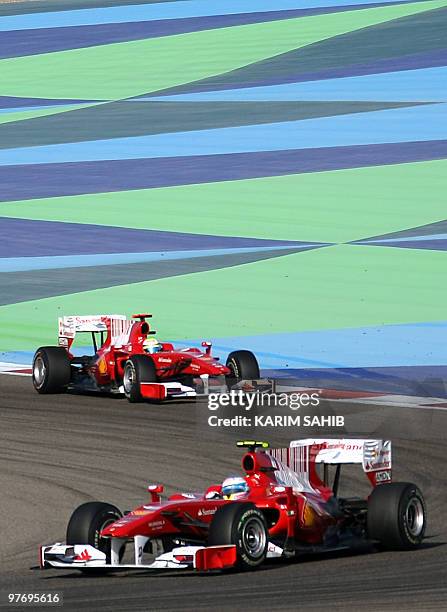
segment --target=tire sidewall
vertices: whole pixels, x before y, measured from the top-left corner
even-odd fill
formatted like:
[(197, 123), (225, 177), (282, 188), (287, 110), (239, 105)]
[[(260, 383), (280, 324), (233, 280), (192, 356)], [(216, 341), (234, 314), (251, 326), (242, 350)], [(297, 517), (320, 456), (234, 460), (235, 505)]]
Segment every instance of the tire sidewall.
[[(387, 484), (378, 485), (372, 492), (368, 501), (367, 530), (369, 538), (378, 542), (381, 548), (392, 550), (402, 550), (415, 548), (421, 544), (425, 533), (427, 520), (427, 511), (423, 495), (417, 486), (412, 483), (398, 482)], [(423, 523), (419, 533), (412, 534), (407, 523), (406, 516), (408, 507), (412, 500), (417, 500), (422, 510)]]
[(239, 371), (238, 364), (237, 360), (236, 360), (232, 357), (228, 359), (226, 364), (229, 369), (230, 369), (231, 373), (229, 376), (230, 379), (234, 379), (236, 380), (241, 378)]
[[(236, 545), (240, 565), (245, 568), (248, 569), (254, 568), (258, 566), (265, 560), (268, 546), (268, 531), (264, 516), (256, 507), (245, 507), (247, 508), (242, 508), (240, 513), (233, 525), (233, 540)], [(244, 529), (249, 522), (255, 519), (263, 526), (265, 534), (265, 544), (261, 555), (254, 557), (246, 549), (242, 538)]]
[(226, 366), (230, 369), (231, 373), (226, 377), (230, 380), (253, 379), (258, 379), (260, 376), (259, 365), (255, 356), (251, 351), (245, 350), (238, 350), (230, 353), (226, 361)]
[(122, 515), (111, 510), (106, 510), (97, 514), (92, 521), (89, 531), (89, 543), (93, 542), (92, 544), (95, 548), (103, 550), (106, 554), (108, 563), (110, 560), (110, 540), (107, 541), (107, 545), (104, 547), (100, 537), (100, 532), (108, 525), (118, 520)]
[(67, 544), (88, 544), (99, 550), (103, 550), (106, 554), (107, 562), (110, 562), (110, 541), (106, 541), (101, 542), (100, 533), (105, 526), (122, 518), (122, 514), (120, 510), (113, 505), (103, 502), (88, 502), (78, 507), (73, 513), (68, 524), (66, 538)]
[[(155, 362), (147, 355), (135, 355), (130, 357), (125, 363), (123, 381), (124, 393), (127, 399), (131, 402), (141, 402), (143, 399), (140, 389), (140, 384), (143, 382), (157, 382)], [(130, 387), (127, 390), (124, 384), (127, 369), (132, 370), (132, 377), (133, 381)]]
[[(70, 360), (67, 352), (64, 347), (54, 346), (39, 347), (34, 354), (32, 365), (32, 379), (33, 385), (36, 391), (41, 394), (62, 393), (66, 391), (71, 379), (71, 373)], [(44, 377), (40, 384), (37, 383), (35, 377), (35, 366), (38, 359), (41, 359), (45, 368)]]

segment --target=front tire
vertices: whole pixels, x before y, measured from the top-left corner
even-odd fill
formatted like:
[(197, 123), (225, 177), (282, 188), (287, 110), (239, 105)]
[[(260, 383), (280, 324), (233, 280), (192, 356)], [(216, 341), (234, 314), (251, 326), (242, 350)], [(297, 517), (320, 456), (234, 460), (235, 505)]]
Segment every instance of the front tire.
[(134, 355), (128, 359), (124, 367), (123, 382), (124, 393), (129, 402), (134, 403), (144, 401), (140, 389), (140, 384), (143, 382), (151, 383), (157, 381), (156, 370), (154, 362), (149, 356), (143, 355)]
[(235, 503), (222, 506), (216, 511), (210, 526), (208, 537), (208, 545), (236, 545), (238, 564), (239, 569), (249, 570), (254, 569), (263, 563), (267, 555), (268, 541), (268, 527), (263, 513), (251, 503)]
[(64, 393), (71, 379), (71, 375), (70, 360), (67, 351), (62, 347), (48, 346), (50, 347), (40, 347), (36, 352), (33, 359), (32, 370), (32, 379), (35, 390), (41, 394)]
[(410, 549), (419, 546), (423, 539), (426, 528), (426, 505), (422, 494), (418, 487), (411, 483), (398, 483), (380, 484), (374, 489), (368, 500), (367, 527), (369, 538), (378, 541), (385, 549)]
[(228, 384), (230, 386), (241, 380), (247, 379), (250, 380), (255, 380), (260, 378), (259, 364), (255, 356), (251, 351), (245, 350), (237, 350), (239, 351), (234, 351), (229, 354), (225, 365), (230, 369), (230, 373), (227, 377)]
[(116, 507), (110, 504), (102, 502), (87, 502), (78, 507), (73, 513), (70, 519), (67, 527), (66, 542), (71, 545), (80, 544), (88, 544), (105, 553), (106, 555), (106, 562), (110, 564), (111, 550), (111, 543), (109, 538), (101, 538), (100, 533), (105, 527), (118, 520), (122, 517), (121, 511)]

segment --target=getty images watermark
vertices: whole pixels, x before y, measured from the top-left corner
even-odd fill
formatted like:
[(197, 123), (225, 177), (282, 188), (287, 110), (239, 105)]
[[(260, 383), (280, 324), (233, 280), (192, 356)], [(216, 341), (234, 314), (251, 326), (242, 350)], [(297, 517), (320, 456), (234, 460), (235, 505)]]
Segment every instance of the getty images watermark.
[(239, 407), (249, 412), (254, 406), (271, 407), (287, 407), (293, 410), (297, 410), (302, 407), (318, 406), (320, 401), (319, 392), (314, 392), (310, 394), (306, 393), (278, 393), (261, 391), (247, 392), (240, 389), (236, 390), (232, 390), (227, 393), (211, 393), (208, 397), (208, 408), (211, 410), (217, 410), (222, 407)]
[[(208, 425), (212, 427), (273, 427), (330, 426), (338, 427), (345, 425), (343, 416), (300, 415), (295, 413), (301, 408), (317, 408), (320, 404), (320, 397), (319, 392), (282, 392), (260, 391), (248, 392), (241, 389), (234, 389), (226, 393), (211, 393), (208, 397), (208, 408), (212, 413), (208, 418)], [(217, 413), (221, 409), (232, 414), (225, 414)], [(286, 410), (285, 414), (277, 414)], [(260, 414), (267, 409), (267, 413)], [(296, 414), (290, 414), (289, 410)]]

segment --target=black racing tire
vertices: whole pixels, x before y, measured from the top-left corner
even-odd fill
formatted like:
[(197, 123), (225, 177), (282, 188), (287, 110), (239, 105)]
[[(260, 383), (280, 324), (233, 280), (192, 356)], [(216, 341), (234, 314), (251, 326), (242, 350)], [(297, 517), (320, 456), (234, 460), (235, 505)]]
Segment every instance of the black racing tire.
[(268, 541), (268, 527), (263, 513), (252, 503), (236, 503), (223, 505), (217, 510), (210, 525), (208, 536), (208, 546), (219, 545), (236, 545), (237, 555), (237, 568), (244, 570), (254, 569), (263, 563), (267, 555)]
[(417, 486), (411, 483), (398, 482), (378, 485), (371, 494), (368, 501), (367, 522), (368, 538), (378, 541), (383, 548), (399, 550), (415, 548), (421, 544), (425, 533), (427, 517), (426, 506), (422, 493)]
[(71, 373), (70, 360), (67, 352), (65, 348), (56, 346), (39, 347), (34, 355), (32, 366), (32, 379), (35, 390), (41, 394), (47, 394), (64, 393), (71, 379)]
[[(118, 520), (122, 517), (121, 511), (116, 507), (108, 503), (95, 501), (85, 503), (79, 506), (72, 514), (67, 527), (66, 539), (66, 543), (71, 545), (80, 544), (88, 544), (105, 553), (106, 555), (106, 562), (110, 564), (111, 550), (111, 543), (109, 538), (101, 538), (100, 533), (106, 526)], [(124, 546), (121, 551), (120, 558), (124, 551)]]
[(231, 373), (227, 377), (227, 382), (229, 386), (231, 386), (241, 380), (255, 380), (260, 378), (260, 371), (258, 362), (255, 355), (251, 351), (245, 350), (238, 350), (230, 353), (227, 358), (226, 362), (226, 366), (230, 369)]
[(147, 355), (134, 355), (127, 360), (124, 367), (123, 381), (124, 393), (129, 402), (134, 403), (144, 401), (140, 391), (140, 383), (145, 382), (156, 382), (157, 378), (155, 364), (151, 357)]

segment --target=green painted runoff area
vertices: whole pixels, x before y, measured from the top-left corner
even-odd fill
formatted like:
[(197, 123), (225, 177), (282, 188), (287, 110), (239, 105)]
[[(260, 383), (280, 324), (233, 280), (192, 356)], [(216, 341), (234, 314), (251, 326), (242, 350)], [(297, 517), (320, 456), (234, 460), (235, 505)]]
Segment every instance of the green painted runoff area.
[(37, 109), (0, 114), (0, 124), (15, 122), (33, 118), (47, 116), (80, 109), (92, 105), (90, 104), (74, 104), (70, 105), (62, 105), (52, 106), (47, 108), (43, 107)]
[(1, 204), (1, 215), (18, 218), (81, 223), (228, 236), (240, 236), (271, 239), (328, 242), (348, 242), (427, 224), (445, 219), (447, 183), (447, 160), (423, 162), (235, 181), (201, 184), (164, 188), (41, 199)]
[(129, 315), (133, 312), (148, 311), (154, 313), (154, 325), (162, 338), (217, 337), (390, 324), (444, 320), (447, 287), (444, 281), (447, 262), (447, 252), (366, 246), (339, 245), (234, 267), (15, 304), (0, 307), (2, 350), (34, 350), (36, 346), (55, 343), (57, 332), (57, 317), (70, 314), (107, 313), (113, 303), (113, 311)]
[(339, 35), (399, 18), (447, 6), (447, 0), (432, 1), (373, 8), (218, 29), (159, 38), (97, 46), (88, 48), (0, 60), (0, 79), (2, 95), (59, 98), (102, 99), (118, 99), (163, 89), (224, 73), (273, 56)]

